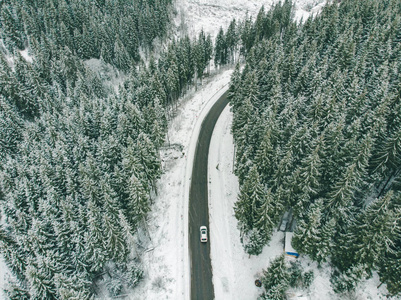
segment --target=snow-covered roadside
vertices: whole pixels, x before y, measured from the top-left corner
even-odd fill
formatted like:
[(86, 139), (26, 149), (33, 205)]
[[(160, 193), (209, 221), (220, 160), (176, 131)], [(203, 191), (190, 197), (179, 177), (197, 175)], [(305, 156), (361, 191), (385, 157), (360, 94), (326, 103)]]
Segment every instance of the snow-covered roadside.
[(145, 272), (145, 278), (134, 291), (129, 299), (189, 299), (190, 268), (189, 264), (188, 243), (188, 206), (189, 186), (194, 156), (198, 135), (202, 121), (211, 107), (220, 96), (227, 90), (232, 70), (225, 71), (211, 79), (211, 82), (200, 87), (196, 94), (188, 95), (180, 105), (175, 118), (170, 122), (168, 137), (171, 146), (163, 150), (161, 154), (163, 161), (164, 173), (158, 183), (158, 195), (154, 201), (154, 205), (148, 219), (149, 230), (151, 241), (148, 247), (149, 251), (144, 254), (143, 261)]
[(233, 173), (233, 156), (234, 152), (233, 139), (230, 131), (232, 119), (232, 114), (228, 105), (222, 113), (214, 129), (209, 152), (209, 164), (208, 168), (209, 184), (209, 197), (210, 233), (211, 253), (215, 294), (215, 299), (228, 299), (237, 300), (256, 299), (262, 290), (256, 287), (254, 283), (260, 272), (268, 266), (270, 260), (283, 252), (284, 232), (275, 232), (269, 245), (265, 247), (259, 256), (248, 256), (244, 251), (240, 239), (240, 233), (237, 227), (237, 221), (234, 216), (234, 203), (236, 202), (239, 189), (237, 177)]

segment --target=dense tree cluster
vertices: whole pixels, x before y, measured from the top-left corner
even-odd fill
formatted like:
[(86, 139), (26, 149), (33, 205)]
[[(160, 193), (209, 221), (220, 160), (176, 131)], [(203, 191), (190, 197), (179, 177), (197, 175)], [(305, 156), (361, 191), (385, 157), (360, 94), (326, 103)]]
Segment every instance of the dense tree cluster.
[(173, 103), (193, 84), (197, 85), (199, 80), (202, 84), (205, 70), (209, 65), (212, 56), (213, 48), (213, 44), (210, 35), (206, 35), (202, 29), (197, 38), (192, 40), (187, 36), (171, 42), (167, 50), (161, 53), (157, 63), (152, 59), (148, 68), (148, 73), (154, 78), (153, 82), (163, 90), (158, 96), (162, 102), (168, 105)]
[(1, 37), (10, 51), (16, 48), (22, 50), (29, 46), (49, 48), (49, 44), (59, 49), (67, 47), (77, 56), (84, 59), (102, 57), (106, 62), (114, 65), (123, 70), (129, 69), (129, 60), (139, 60), (139, 46), (150, 47), (155, 38), (162, 38), (167, 35), (172, 9), (172, 0), (133, 1), (93, 0), (89, 1), (67, 0), (58, 1), (50, 0), (20, 1), (9, 0), (0, 2), (0, 17)]
[(246, 22), (241, 32), (242, 51), (246, 57), (246, 65), (242, 72), (237, 68), (233, 74), (229, 94), (234, 115), (232, 130), (236, 147), (236, 173), (240, 183), (240, 192), (235, 209), (245, 248), (251, 254), (258, 254), (268, 241), (281, 215), (291, 208), (297, 224), (293, 242), (294, 247), (319, 262), (330, 261), (336, 269), (332, 282), (337, 293), (352, 290), (360, 278), (377, 271), (391, 294), (400, 293), (401, 233), (401, 80), (399, 74), (401, 70), (401, 7), (398, 0), (347, 0), (327, 5), (319, 15), (299, 24), (292, 21), (292, 6), (290, 0), (278, 5), (268, 12), (261, 11), (255, 22)]
[(292, 6), (290, 2), (285, 2), (284, 4), (278, 3), (266, 13), (263, 5), (254, 23), (251, 17), (247, 15), (244, 20), (240, 21), (233, 19), (230, 23), (226, 31), (221, 27), (216, 37), (214, 52), (214, 61), (216, 66), (220, 66), (228, 64), (233, 64), (237, 62), (240, 55), (246, 55), (250, 51), (254, 44), (264, 39), (267, 39), (278, 34), (282, 34), (285, 28), (287, 29), (290, 25), (293, 25), (292, 30), (296, 28), (292, 22), (291, 24), (292, 10)]
[[(135, 240), (138, 228), (146, 228), (145, 219), (151, 207), (151, 191), (155, 191), (155, 180), (162, 174), (158, 150), (164, 141), (169, 113), (180, 96), (193, 84), (201, 80), (212, 56), (213, 47), (211, 38), (202, 31), (194, 41), (187, 37), (171, 41), (166, 48), (157, 52), (158, 60), (150, 57), (146, 64), (141, 60), (136, 66), (139, 46), (149, 47), (154, 38), (164, 39), (168, 25), (169, 1), (92, 1), (88, 2), (76, 1), (7, 1), (1, 3), (0, 36), (5, 47), (0, 50), (0, 198), (2, 217), (0, 231), (0, 249), (15, 278), (15, 282), (10, 282), (6, 292), (11, 299), (88, 299), (97, 292), (96, 283), (103, 278), (111, 295), (117, 295), (134, 286), (142, 276)], [(116, 93), (114, 87), (107, 84), (108, 70), (123, 71), (125, 80)], [(89, 64), (97, 59), (102, 71), (93, 71)], [(23, 57), (19, 50), (27, 47), (31, 60)]]
[(312, 270), (303, 273), (303, 268), (299, 262), (292, 261), (288, 263), (285, 258), (284, 253), (271, 261), (269, 267), (265, 270), (263, 270), (263, 274), (261, 280), (263, 286), (265, 290), (258, 299), (263, 300), (263, 299), (270, 300), (282, 300), (287, 299), (286, 292), (289, 287), (295, 288), (299, 287), (308, 289), (314, 278), (314, 274)]
[[(187, 37), (172, 42), (164, 50), (158, 49), (159, 60), (151, 58), (145, 63), (139, 60), (139, 47), (150, 48), (154, 38), (164, 39), (169, 25), (171, 2), (162, 0), (119, 1), (9, 1), (0, 2), (0, 199), (1, 209), (0, 250), (14, 276), (5, 291), (10, 299), (90, 299), (98, 292), (97, 283), (104, 280), (111, 295), (115, 296), (136, 285), (143, 275), (136, 243), (138, 228), (146, 228), (146, 216), (151, 208), (151, 192), (156, 191), (155, 182), (162, 172), (158, 150), (164, 142), (169, 111), (189, 85), (201, 81), (212, 55), (212, 39), (202, 31), (196, 39), (191, 40)], [(123, 74), (124, 81), (117, 90), (106, 81), (110, 71)], [(94, 70), (91, 66), (94, 60), (101, 66), (101, 71)], [(31, 59), (21, 56), (21, 49), (27, 50)]]
[[(94, 292), (93, 279), (104, 271), (109, 261), (118, 265), (121, 270), (130, 268), (132, 277), (124, 283), (128, 287), (136, 283), (141, 273), (133, 264), (136, 258), (133, 254), (134, 244), (130, 238), (143, 223), (150, 206), (150, 192), (162, 172), (157, 149), (163, 142), (167, 124), (164, 109), (156, 97), (147, 102), (139, 101), (141, 89), (145, 85), (138, 76), (138, 88), (134, 91), (127, 88), (116, 94), (103, 85), (98, 77), (85, 67), (79, 59), (67, 52), (60, 52), (60, 60), (55, 60), (54, 68), (46, 69), (41, 67), (40, 55), (30, 63), (20, 57), (16, 58), (13, 69), (9, 67), (3, 54), (2, 81), (8, 79), (9, 83), (2, 86), (0, 98), (1, 130), (0, 198), (3, 216), (0, 237), (1, 251), (18, 281), (8, 292), (11, 299), (16, 291), (25, 291), (25, 295), (35, 299), (71, 298), (88, 299)], [(40, 77), (41, 71), (50, 73), (56, 77), (51, 85)]]

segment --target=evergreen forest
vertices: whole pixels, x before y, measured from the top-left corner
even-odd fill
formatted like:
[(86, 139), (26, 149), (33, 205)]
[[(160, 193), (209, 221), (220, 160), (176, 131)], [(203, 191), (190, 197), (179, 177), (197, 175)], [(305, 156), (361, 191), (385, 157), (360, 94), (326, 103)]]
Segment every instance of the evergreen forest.
[[(239, 179), (240, 191), (234, 208), (245, 252), (257, 256), (269, 242), (284, 213), (292, 214), (294, 229), (293, 247), (319, 264), (329, 263), (333, 268), (332, 285), (337, 294), (354, 290), (359, 281), (377, 272), (391, 295), (401, 294), (401, 76), (401, 0), (354, 0), (330, 1), (317, 16), (298, 22), (294, 21), (293, 5), (290, 0), (275, 4), (268, 12), (263, 7), (255, 19), (232, 20), (226, 31), (221, 28), (214, 41), (202, 31), (195, 38), (176, 33), (172, 19), (176, 14), (173, 0), (3, 0), (0, 5), (0, 251), (12, 273), (5, 292), (10, 299), (92, 299), (99, 295), (99, 285), (106, 285), (110, 297), (119, 297), (130, 291), (144, 276), (139, 252), (140, 232), (146, 232), (146, 219), (157, 191), (156, 182), (162, 173), (159, 150), (164, 143), (168, 125), (180, 98), (191, 86), (201, 84), (213, 60), (216, 67), (237, 63), (229, 89), (230, 104), (234, 117), (232, 127), (236, 153), (235, 173)], [(262, 282), (267, 292), (260, 296), (265, 299), (281, 299), (291, 281), (310, 286), (313, 274), (301, 272), (297, 265), (286, 271), (283, 256), (273, 262)]]
[[(137, 231), (146, 232), (146, 217), (152, 206), (152, 198), (157, 194), (156, 181), (162, 173), (159, 151), (164, 142), (167, 126), (179, 98), (194, 83), (201, 82), (212, 56), (213, 44), (210, 36), (201, 31), (198, 37), (191, 39), (187, 36), (177, 37), (173, 35), (172, 18), (176, 12), (171, 0), (114, 1), (110, 0), (81, 1), (77, 0), (7, 0), (0, 3), (0, 251), (13, 275), (8, 282), (5, 292), (10, 299), (92, 299), (99, 294), (99, 286), (106, 286), (110, 296), (118, 297), (137, 285), (143, 276), (139, 247), (141, 243)], [(118, 77), (120, 85), (113, 83), (113, 77)]]
[[(298, 23), (293, 21), (293, 4), (289, 1), (278, 4), (266, 13), (263, 8), (255, 20), (245, 20), (241, 33), (241, 52), (247, 60), (242, 71), (238, 65), (232, 77), (229, 93), (231, 107), (234, 115), (232, 130), (235, 142), (236, 158), (235, 174), (239, 177), (240, 190), (234, 209), (244, 247), (250, 255), (258, 255), (269, 241), (283, 214), (290, 211), (295, 225), (293, 247), (320, 264), (329, 262), (333, 270), (331, 281), (335, 292), (344, 293), (354, 290), (359, 281), (378, 271), (381, 282), (386, 284), (390, 296), (401, 293), (401, 76), (401, 2), (397, 0), (345, 0), (328, 3), (319, 15)], [(261, 295), (262, 299), (283, 299), (284, 288), (271, 286), (273, 278), (263, 282), (268, 293)]]

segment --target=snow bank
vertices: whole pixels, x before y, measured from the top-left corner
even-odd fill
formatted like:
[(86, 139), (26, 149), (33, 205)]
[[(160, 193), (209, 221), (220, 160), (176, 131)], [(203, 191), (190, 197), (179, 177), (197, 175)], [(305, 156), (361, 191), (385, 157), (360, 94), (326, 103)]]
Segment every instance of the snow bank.
[(270, 260), (283, 253), (284, 241), (284, 232), (275, 232), (269, 245), (264, 247), (263, 252), (258, 256), (250, 256), (244, 252), (240, 239), (240, 233), (237, 227), (237, 221), (234, 216), (234, 206), (239, 190), (237, 177), (233, 173), (233, 157), (234, 153), (233, 138), (230, 132), (232, 116), (228, 105), (220, 116), (213, 133), (209, 153), (209, 205), (211, 253), (215, 294), (215, 299), (230, 299), (235, 300), (256, 299), (262, 290), (254, 285), (255, 280), (260, 277), (262, 270), (268, 267)]
[(21, 56), (28, 62), (31, 63), (33, 62), (33, 59), (29, 52), (28, 48), (22, 51), (20, 51)]

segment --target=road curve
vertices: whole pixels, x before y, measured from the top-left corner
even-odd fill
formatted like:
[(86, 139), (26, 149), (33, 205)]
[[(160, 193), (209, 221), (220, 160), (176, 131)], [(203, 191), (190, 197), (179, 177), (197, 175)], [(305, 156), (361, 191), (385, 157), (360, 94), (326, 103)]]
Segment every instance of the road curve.
[(208, 193), (208, 155), (211, 138), (214, 127), (221, 113), (228, 103), (227, 92), (225, 92), (212, 107), (202, 123), (196, 147), (191, 179), (189, 199), (189, 249), (191, 276), (191, 288), (190, 290), (191, 300), (210, 300), (214, 299), (214, 289), (212, 279), (212, 271), (210, 253), (210, 240), (206, 243), (200, 243), (200, 226), (205, 225), (209, 230)]

